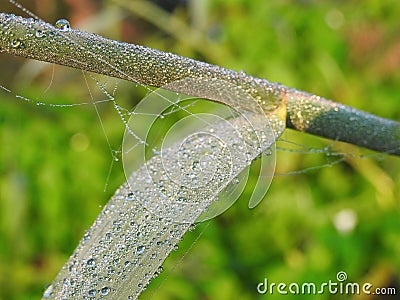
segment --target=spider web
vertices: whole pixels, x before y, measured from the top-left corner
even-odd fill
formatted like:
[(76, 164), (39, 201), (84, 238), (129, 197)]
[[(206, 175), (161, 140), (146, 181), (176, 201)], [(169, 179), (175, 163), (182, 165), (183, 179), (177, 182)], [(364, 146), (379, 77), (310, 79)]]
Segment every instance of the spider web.
[[(27, 86), (10, 88), (0, 84), (0, 89), (6, 95), (13, 97), (19, 101), (27, 102), (28, 105), (41, 106), (45, 106), (55, 109), (67, 109), (75, 107), (92, 107), (96, 115), (105, 140), (106, 140), (111, 158), (110, 165), (111, 170), (113, 163), (119, 161), (121, 154), (121, 147), (111, 145), (108, 134), (101, 116), (102, 112), (98, 109), (99, 105), (112, 107), (117, 114), (117, 116), (124, 128), (128, 130), (131, 135), (139, 139), (134, 132), (127, 124), (130, 117), (135, 114), (151, 115), (161, 119), (178, 111), (182, 110), (192, 115), (189, 108), (200, 104), (197, 98), (188, 103), (186, 102), (182, 107), (178, 104), (174, 104), (174, 108), (166, 112), (156, 114), (152, 113), (139, 113), (132, 110), (135, 104), (129, 103), (122, 104), (124, 98), (130, 97), (126, 92), (126, 83), (123, 91), (118, 96), (118, 85), (122, 80), (115, 79), (100, 75), (94, 74), (84, 71), (80, 71), (81, 75), (76, 72), (72, 76), (76, 77), (75, 82), (83, 81), (87, 94), (79, 99), (74, 103), (57, 103), (51, 102), (46, 94), (53, 87), (55, 72), (62, 74), (68, 71), (65, 67), (54, 66), (47, 63), (32, 61), (28, 61), (21, 67), (21, 74), (26, 68), (35, 67), (31, 65), (44, 65), (40, 69), (46, 73), (46, 68), (52, 68), (49, 75), (47, 71), (46, 77), (50, 76), (48, 83), (42, 82), (43, 87), (37, 91), (35, 96), (24, 95), (23, 89)], [(351, 154), (347, 152), (339, 152), (335, 150), (335, 144), (341, 144), (334, 141), (321, 142), (327, 146), (312, 148), (285, 138), (285, 134), (276, 141), (278, 142), (277, 151), (283, 153), (295, 153), (305, 155), (318, 155), (323, 156), (327, 159), (326, 163), (307, 167), (303, 169), (293, 170), (280, 174), (275, 174), (275, 176), (286, 176), (305, 173), (317, 169), (331, 166), (344, 161), (349, 154), (350, 156), (357, 155), (361, 158), (365, 158), (369, 157), (382, 158), (385, 154)], [(144, 89), (147, 94), (155, 90), (149, 87), (136, 84), (135, 89)], [(32, 81), (32, 78), (28, 79), (17, 74), (18, 81)], [(144, 94), (139, 92), (136, 97), (139, 98)], [(16, 92), (13, 90), (22, 90)]]
[[(86, 100), (80, 101), (76, 103), (51, 103), (39, 98), (36, 99), (25, 96), (21, 93), (15, 93), (10, 89), (4, 86), (0, 85), (0, 89), (14, 96), (18, 99), (29, 102), (38, 106), (46, 105), (52, 107), (67, 108), (75, 106), (93, 106), (97, 116), (105, 138), (107, 142), (112, 159), (110, 171), (114, 162), (118, 161), (121, 153), (120, 147), (114, 148), (111, 145), (109, 140), (97, 106), (103, 103), (110, 103), (118, 114), (119, 118), (131, 135), (135, 136), (135, 133), (127, 126), (127, 122), (131, 114), (135, 114), (130, 107), (126, 108), (118, 104), (120, 97), (116, 97), (117, 85), (117, 80), (113, 79), (114, 85), (109, 91), (108, 87), (110, 79), (106, 77), (102, 83), (95, 77), (99, 75), (87, 74), (84, 70), (82, 73), (89, 96)], [(333, 150), (336, 142), (327, 142), (325, 147), (319, 148), (311, 148), (303, 145), (303, 144), (285, 140), (282, 136), (277, 143), (283, 146), (278, 146), (277, 150), (290, 153), (317, 154), (324, 156), (326, 160), (325, 163), (307, 167), (303, 169), (293, 170), (280, 174), (274, 174), (277, 176), (285, 176), (305, 173), (309, 171), (332, 166), (346, 160), (346, 156), (353, 156), (353, 154)], [(32, 12), (24, 7), (16, 1), (12, 0), (7, 0), (23, 12), (37, 20), (42, 20)], [(51, 77), (48, 82), (47, 86), (43, 92), (43, 97), (53, 84), (54, 76), (54, 65), (52, 65)], [(104, 98), (96, 100), (91, 92), (97, 88), (97, 93), (99, 90)], [(382, 158), (382, 154), (368, 154), (366, 155), (360, 154), (359, 158), (372, 157)], [(178, 110), (183, 110), (190, 114), (187, 110), (185, 106), (181, 107), (178, 103), (170, 103)], [(152, 92), (154, 89), (150, 87), (136, 84), (136, 87), (140, 86), (145, 89), (148, 93)], [(96, 85), (94, 87), (89, 86), (88, 77)], [(156, 114), (155, 117), (163, 118), (163, 114)], [(197, 100), (192, 104), (185, 104), (192, 107)], [(285, 147), (285, 145), (291, 145), (292, 147)]]

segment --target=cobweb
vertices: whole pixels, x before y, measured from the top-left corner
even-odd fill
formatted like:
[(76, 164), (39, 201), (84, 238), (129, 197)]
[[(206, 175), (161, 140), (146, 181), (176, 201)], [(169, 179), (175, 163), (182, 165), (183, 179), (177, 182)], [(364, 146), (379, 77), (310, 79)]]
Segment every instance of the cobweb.
[[(21, 81), (31, 82), (20, 87), (0, 83), (0, 88), (4, 94), (14, 97), (18, 101), (35, 109), (43, 107), (53, 110), (69, 110), (73, 108), (83, 109), (90, 108), (96, 117), (98, 125), (96, 130), (101, 130), (108, 149), (110, 158), (108, 175), (104, 179), (104, 189), (107, 190), (111, 172), (116, 162), (121, 162), (123, 150), (120, 142), (111, 141), (109, 130), (103, 119), (107, 118), (102, 114), (109, 114), (112, 110), (115, 122), (119, 123), (119, 130), (124, 130), (141, 144), (147, 146), (150, 150), (149, 159), (160, 152), (160, 148), (150, 143), (137, 134), (135, 128), (129, 125), (130, 117), (152, 116), (158, 119), (164, 119), (173, 118), (180, 113), (196, 117), (196, 113), (202, 105), (210, 105), (199, 99), (185, 99), (185, 101), (170, 101), (170, 109), (157, 113), (135, 111), (136, 100), (153, 92), (153, 88), (138, 85), (81, 71), (72, 71), (65, 68), (37, 62), (28, 62), (21, 70), (21, 74), (16, 76)], [(278, 160), (280, 156), (287, 158), (288, 156), (303, 157), (305, 161), (309, 160), (312, 164), (306, 163), (285, 168), (279, 173), (280, 167), (278, 163), (278, 173), (274, 176), (294, 176), (316, 172), (320, 169), (331, 167), (353, 158), (362, 159), (367, 156), (376, 159), (385, 159), (379, 154), (368, 154), (352, 153), (347, 149), (340, 151), (340, 143), (333, 141), (317, 141), (315, 147), (311, 147), (299, 142), (291, 140), (285, 133), (277, 142)], [(54, 102), (54, 97), (48, 95), (59, 92), (59, 87), (66, 84), (83, 86), (73, 103), (65, 103), (62, 98), (59, 102)], [(32, 95), (25, 92), (27, 85), (36, 84), (35, 80), (40, 76), (45, 77), (40, 79), (41, 90), (31, 92), (38, 94)], [(107, 296), (110, 291), (105, 287), (100, 287), (94, 292)], [(27, 77), (26, 70), (34, 66), (39, 70)], [(139, 246), (134, 250), (139, 256), (148, 248)], [(88, 268), (97, 268), (95, 260), (91, 261), (87, 260)], [(212, 127), (216, 127), (216, 120), (205, 122)], [(133, 96), (129, 94), (132, 89), (141, 90)], [(125, 186), (126, 194), (132, 197), (129, 187)], [(160, 266), (154, 273), (158, 274), (163, 270)], [(128, 270), (130, 261), (124, 261), (125, 266)], [(169, 244), (165, 247), (176, 248), (175, 244)], [(183, 231), (187, 229), (192, 225), (186, 224)], [(68, 79), (68, 73), (76, 73)], [(22, 11), (29, 12), (23, 8), (17, 5)], [(139, 209), (135, 205), (134, 209), (130, 208), (127, 213), (131, 210)], [(156, 215), (150, 217), (152, 222), (154, 217), (161, 217)], [(142, 226), (139, 220), (137, 226)], [(169, 97), (162, 97), (168, 101)], [(73, 268), (80, 268), (73, 264)], [(142, 290), (143, 285), (138, 288)]]
[[(36, 61), (26, 61), (15, 76), (17, 82), (29, 82), (21, 85), (13, 83), (0, 85), (0, 89), (5, 96), (13, 97), (18, 101), (37, 107), (44, 106), (56, 110), (65, 110), (77, 107), (92, 108), (97, 117), (97, 121), (109, 149), (110, 159), (110, 167), (121, 158), (121, 145), (111, 145), (108, 134), (103, 121), (102, 110), (98, 107), (107, 107), (107, 114), (111, 107), (123, 128), (127, 129), (131, 135), (137, 138), (144, 143), (127, 124), (132, 115), (142, 114), (162, 119), (167, 116), (181, 110), (191, 115), (190, 108), (201, 106), (203, 102), (199, 99), (186, 100), (184, 104), (174, 104), (172, 109), (166, 112), (157, 113), (145, 112), (138, 113), (132, 109), (142, 97), (152, 92), (154, 88), (132, 83), (128, 84), (117, 79), (84, 71), (71, 70), (67, 68)], [(285, 134), (278, 139), (277, 151), (284, 153), (293, 153), (305, 155), (320, 155), (326, 159), (326, 163), (294, 170), (290, 170), (281, 174), (275, 174), (275, 176), (286, 176), (304, 173), (317, 169), (332, 166), (345, 160), (347, 156), (371, 157), (384, 158), (384, 154), (353, 154), (346, 152), (338, 152), (334, 146), (340, 142), (316, 140), (322, 146), (310, 147), (287, 138)], [(80, 85), (80, 96), (70, 103), (62, 102), (54, 102), (54, 95), (50, 96), (52, 89), (56, 92), (64, 92), (60, 88), (66, 81), (70, 84)], [(36, 95), (27, 95), (24, 91), (29, 84), (36, 84), (37, 90), (32, 92)], [(128, 90), (136, 89), (136, 93), (131, 97)], [(26, 70), (30, 68), (36, 71), (26, 75)], [(123, 86), (119, 96), (118, 86), (122, 82)], [(34, 77), (45, 77), (36, 83)], [(60, 83), (56, 83), (58, 76)], [(82, 92), (82, 85), (86, 91)]]

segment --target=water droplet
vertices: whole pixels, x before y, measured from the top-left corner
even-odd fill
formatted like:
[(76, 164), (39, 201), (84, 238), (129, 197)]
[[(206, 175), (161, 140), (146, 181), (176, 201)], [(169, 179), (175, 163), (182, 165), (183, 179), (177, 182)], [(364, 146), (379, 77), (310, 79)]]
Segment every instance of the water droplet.
[(90, 297), (95, 297), (96, 293), (96, 290), (94, 289), (92, 289), (88, 291), (89, 298)]
[(199, 163), (198, 159), (197, 161), (196, 159), (192, 164), (192, 169), (194, 170), (198, 167)]
[(15, 39), (11, 41), (11, 47), (16, 48), (18, 48), (22, 46), (22, 43), (20, 39)]
[(129, 267), (131, 264), (131, 262), (129, 261), (125, 261), (124, 266), (125, 267)]
[(161, 151), (160, 151), (155, 148), (152, 149), (152, 150), (155, 155), (157, 155), (161, 154)]
[(91, 236), (89, 232), (86, 232), (84, 235), (84, 241), (87, 242), (90, 240)]
[(145, 249), (146, 248), (142, 245), (140, 246), (138, 246), (137, 249), (137, 254), (140, 255), (144, 253)]
[(50, 298), (52, 295), (53, 290), (53, 286), (51, 283), (46, 289), (43, 295), (43, 298)]
[(239, 184), (240, 180), (238, 177), (234, 177), (232, 180), (232, 183), (236, 185)]
[(95, 259), (91, 258), (87, 260), (87, 263), (88, 267), (94, 268), (95, 266)]
[(36, 30), (35, 35), (37, 38), (41, 38), (45, 36), (45, 33), (41, 30), (37, 29), (39, 30)]
[(179, 198), (175, 201), (178, 203), (182, 203), (185, 202), (186, 199), (183, 197), (177, 197)]
[(64, 19), (60, 19), (56, 21), (55, 26), (55, 27), (61, 31), (69, 31), (70, 29), (70, 24), (68, 20)]
[(196, 228), (196, 224), (194, 223), (189, 226), (189, 231), (194, 231)]
[(72, 274), (76, 274), (77, 270), (76, 266), (74, 264), (70, 264), (69, 267), (69, 272)]
[(110, 292), (110, 287), (106, 286), (102, 288), (101, 289), (100, 291), (102, 295), (108, 295)]

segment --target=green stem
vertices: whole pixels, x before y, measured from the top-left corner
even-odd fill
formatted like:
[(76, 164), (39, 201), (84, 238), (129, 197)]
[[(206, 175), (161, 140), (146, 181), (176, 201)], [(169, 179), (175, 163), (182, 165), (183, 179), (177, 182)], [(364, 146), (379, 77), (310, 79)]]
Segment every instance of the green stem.
[[(266, 113), (271, 113), (282, 107), (284, 103), (283, 98), (287, 100), (287, 110), (286, 121), (287, 127), (335, 140), (347, 142), (377, 151), (400, 155), (400, 123), (375, 116), (331, 101), (258, 78), (250, 76), (242, 72), (237, 72), (213, 65), (146, 47), (110, 40), (97, 35), (74, 30), (62, 31), (45, 22), (0, 13), (0, 51), (5, 53), (67, 66), (136, 82), (141, 84), (161, 87), (172, 82), (185, 78), (220, 79), (238, 86), (256, 99)], [(194, 87), (176, 87), (176, 91), (195, 96), (205, 96)], [(249, 103), (239, 103), (241, 107), (248, 108)], [(212, 98), (218, 101), (218, 96)]]

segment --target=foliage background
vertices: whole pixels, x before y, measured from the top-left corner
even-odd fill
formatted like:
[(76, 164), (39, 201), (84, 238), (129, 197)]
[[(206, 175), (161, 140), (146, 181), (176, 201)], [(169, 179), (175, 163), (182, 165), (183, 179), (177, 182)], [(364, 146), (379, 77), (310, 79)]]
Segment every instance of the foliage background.
[[(256, 299), (266, 297), (256, 294), (256, 285), (266, 277), (273, 282), (323, 282), (336, 279), (336, 272), (346, 271), (351, 282), (370, 282), (379, 287), (395, 286), (400, 294), (400, 159), (384, 155), (359, 158), (372, 153), (345, 144), (333, 143), (334, 151), (347, 153), (345, 163), (293, 175), (289, 172), (325, 164), (327, 159), (326, 155), (294, 153), (286, 151), (278, 152), (277, 173), (288, 175), (276, 177), (263, 203), (254, 210), (248, 210), (246, 201), (249, 191), (228, 211), (208, 224), (203, 224), (185, 238), (179, 250), (172, 255), (165, 264), (166, 272), (150, 286), (143, 298), (152, 296), (156, 299)], [(192, 1), (190, 5), (185, 1), (169, 1), (154, 1), (148, 4), (163, 3), (165, 11), (151, 10), (155, 15), (139, 16), (111, 1), (70, 0), (60, 1), (19, 1), (43, 19), (53, 23), (59, 18), (69, 18), (73, 27), (95, 32), (111, 38), (140, 44), (218, 64), (326, 97), (384, 117), (400, 120), (399, 91), (400, 44), (399, 27), (400, 3), (396, 1), (326, 1), (322, 4), (309, 0), (264, 1), (226, 0)], [(44, 288), (54, 277), (105, 203), (124, 179), (119, 152), (124, 127), (110, 103), (98, 104), (99, 111), (112, 151), (101, 128), (81, 72), (0, 54), (0, 84), (25, 97), (47, 103), (90, 103), (66, 108), (57, 108), (24, 101), (0, 90), (0, 299), (38, 299)], [(131, 107), (143, 96), (144, 90), (120, 81), (117, 90), (117, 100), (125, 107)], [(332, 143), (288, 130), (283, 137), (301, 145), (322, 148)], [(357, 216), (354, 229), (344, 233), (337, 229), (333, 220), (344, 210)], [(179, 27), (168, 33), (169, 24), (155, 25), (162, 17), (178, 19), (201, 34), (190, 36), (184, 27)], [(5, 0), (1, 0), (1, 11), (25, 15)], [(315, 299), (347, 299), (347, 296), (324, 294)], [(101, 91), (93, 89), (94, 97), (101, 100)], [(359, 295), (353, 299), (382, 299)], [(295, 299), (313, 299), (299, 294)], [(53, 74), (54, 78), (51, 87), (46, 89)], [(125, 5), (138, 2), (125, 0)], [(189, 246), (200, 235), (197, 243)], [(274, 294), (268, 298), (281, 298)]]

